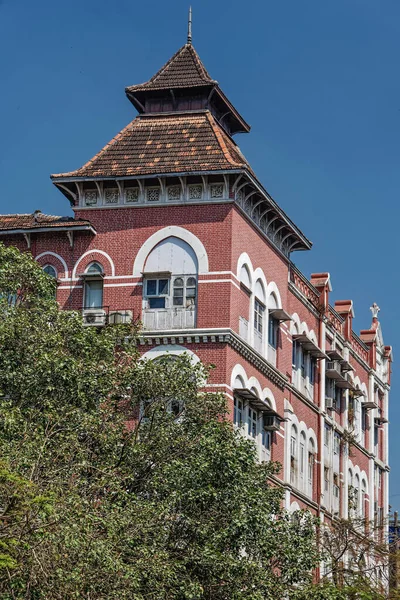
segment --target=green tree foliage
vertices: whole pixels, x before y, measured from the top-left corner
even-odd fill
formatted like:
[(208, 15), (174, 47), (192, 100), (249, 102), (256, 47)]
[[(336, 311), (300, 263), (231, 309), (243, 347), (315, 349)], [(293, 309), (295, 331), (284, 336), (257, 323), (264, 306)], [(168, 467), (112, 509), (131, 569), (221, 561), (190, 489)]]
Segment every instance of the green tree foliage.
[(225, 399), (222, 395), (201, 393), (209, 369), (199, 363), (194, 366), (188, 356), (154, 362), (138, 360), (136, 327), (126, 326), (84, 327), (79, 313), (59, 311), (53, 298), (54, 284), (28, 256), (0, 246), (0, 598), (7, 600), (60, 600), (76, 598), (90, 600), (277, 600), (284, 597), (343, 600), (341, 595), (324, 596), (310, 586), (310, 575), (318, 559), (315, 538), (315, 521), (305, 512), (293, 521), (282, 509), (282, 490), (272, 482), (279, 468), (276, 464), (258, 464), (253, 444), (233, 429), (226, 415)]

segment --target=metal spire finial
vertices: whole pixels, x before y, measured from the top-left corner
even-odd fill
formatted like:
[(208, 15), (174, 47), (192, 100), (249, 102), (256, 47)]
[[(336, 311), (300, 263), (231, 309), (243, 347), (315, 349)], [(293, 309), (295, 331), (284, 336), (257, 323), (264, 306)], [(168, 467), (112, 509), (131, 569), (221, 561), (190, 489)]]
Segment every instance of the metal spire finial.
[(190, 44), (192, 43), (192, 8), (190, 5), (189, 9), (188, 24), (188, 30), (187, 43)]

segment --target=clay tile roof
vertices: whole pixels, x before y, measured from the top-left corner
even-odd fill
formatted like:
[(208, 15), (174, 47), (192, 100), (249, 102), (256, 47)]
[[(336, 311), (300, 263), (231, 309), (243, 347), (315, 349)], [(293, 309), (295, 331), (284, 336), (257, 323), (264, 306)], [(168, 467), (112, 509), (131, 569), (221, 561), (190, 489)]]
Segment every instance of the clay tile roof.
[(86, 220), (74, 219), (71, 217), (65, 217), (50, 215), (48, 215), (38, 212), (35, 214), (12, 214), (0, 215), (0, 230), (1, 232), (24, 229), (29, 230), (37, 228), (49, 228), (83, 226), (91, 226), (90, 222)]
[(127, 126), (93, 158), (81, 168), (72, 172), (52, 175), (53, 179), (64, 177), (117, 177), (143, 175), (226, 170), (245, 168), (250, 171), (249, 165), (237, 146), (217, 123), (208, 110), (193, 113), (145, 115), (138, 117)]
[(127, 92), (143, 91), (148, 90), (160, 90), (164, 89), (193, 87), (209, 85), (213, 85), (218, 82), (212, 80), (199, 57), (196, 51), (191, 44), (186, 44), (178, 50), (174, 56), (146, 83), (131, 86), (126, 88)]

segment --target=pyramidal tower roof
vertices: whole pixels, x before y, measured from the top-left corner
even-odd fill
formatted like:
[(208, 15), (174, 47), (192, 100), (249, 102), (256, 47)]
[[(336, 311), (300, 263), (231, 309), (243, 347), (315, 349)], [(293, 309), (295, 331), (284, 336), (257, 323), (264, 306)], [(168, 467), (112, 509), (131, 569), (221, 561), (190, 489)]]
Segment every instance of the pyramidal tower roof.
[(139, 91), (156, 90), (167, 90), (181, 88), (187, 88), (219, 85), (217, 81), (213, 80), (207, 71), (198, 54), (191, 43), (185, 43), (167, 62), (158, 72), (145, 83), (126, 87), (127, 94)]

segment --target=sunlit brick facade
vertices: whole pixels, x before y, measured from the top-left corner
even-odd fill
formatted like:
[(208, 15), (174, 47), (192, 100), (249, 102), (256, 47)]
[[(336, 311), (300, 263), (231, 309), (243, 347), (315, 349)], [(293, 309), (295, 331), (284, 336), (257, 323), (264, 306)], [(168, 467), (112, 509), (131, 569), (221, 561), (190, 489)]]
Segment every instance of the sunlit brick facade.
[(352, 329), (353, 310), (352, 301), (329, 303), (331, 286), (329, 273), (312, 274), (310, 281), (291, 262), (292, 252), (310, 249), (311, 243), (265, 191), (232, 138), (236, 133), (249, 131), (249, 127), (207, 72), (190, 42), (185, 45), (148, 83), (126, 88), (126, 95), (140, 114), (89, 162), (78, 170), (52, 176), (53, 183), (69, 199), (76, 218), (50, 217), (37, 212), (32, 215), (5, 215), (0, 218), (0, 239), (30, 252), (48, 272), (58, 278), (57, 300), (63, 308), (81, 310), (87, 326), (101, 327), (112, 322), (141, 319), (144, 327), (140, 342), (141, 351), (148, 359), (167, 352), (174, 354), (188, 351), (206, 363), (215, 363), (208, 389), (223, 391), (229, 400), (233, 422), (256, 443), (260, 460), (277, 460), (283, 465), (278, 479), (284, 488), (287, 509), (308, 508), (323, 519), (359, 515), (382, 523), (388, 512), (388, 405), (392, 348), (384, 345), (376, 305), (372, 305), (372, 325), (357, 336)]

